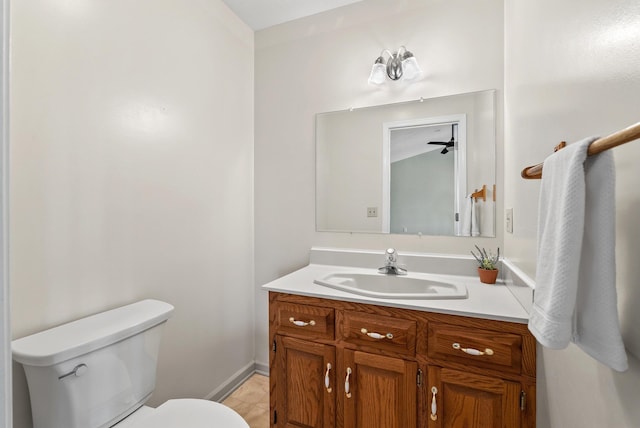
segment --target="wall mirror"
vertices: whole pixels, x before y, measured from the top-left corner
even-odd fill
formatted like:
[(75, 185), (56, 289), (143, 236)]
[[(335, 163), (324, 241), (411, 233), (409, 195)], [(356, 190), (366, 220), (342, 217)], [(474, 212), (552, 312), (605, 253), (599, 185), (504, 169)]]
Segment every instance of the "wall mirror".
[(482, 91), (414, 101), (316, 114), (316, 231), (459, 236), (495, 236), (495, 166), (496, 162), (495, 119), (495, 90)]

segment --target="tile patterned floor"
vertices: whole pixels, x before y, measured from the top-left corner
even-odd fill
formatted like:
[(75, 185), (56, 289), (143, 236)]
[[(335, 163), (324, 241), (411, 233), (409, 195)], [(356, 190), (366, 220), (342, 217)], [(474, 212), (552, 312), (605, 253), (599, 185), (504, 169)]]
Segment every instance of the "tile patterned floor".
[(229, 396), (222, 403), (238, 412), (244, 418), (251, 428), (269, 428), (269, 378), (259, 374), (254, 374)]

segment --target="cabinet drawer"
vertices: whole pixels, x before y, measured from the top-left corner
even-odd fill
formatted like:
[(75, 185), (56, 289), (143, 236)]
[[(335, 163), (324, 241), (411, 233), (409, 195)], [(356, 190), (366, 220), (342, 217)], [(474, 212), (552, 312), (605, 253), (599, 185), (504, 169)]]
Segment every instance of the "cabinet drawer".
[(371, 347), (382, 350), (386, 350), (407, 355), (415, 355), (416, 343), (416, 321), (346, 311), (343, 316), (342, 331), (342, 339), (349, 343)]
[(277, 331), (282, 334), (309, 338), (333, 340), (335, 336), (334, 333), (334, 309), (307, 305), (302, 305), (287, 303), (280, 303), (277, 307)]
[(428, 329), (428, 357), (465, 364), (471, 364), (479, 367), (514, 373), (521, 373), (522, 337), (517, 334), (508, 333), (435, 323), (430, 323)]

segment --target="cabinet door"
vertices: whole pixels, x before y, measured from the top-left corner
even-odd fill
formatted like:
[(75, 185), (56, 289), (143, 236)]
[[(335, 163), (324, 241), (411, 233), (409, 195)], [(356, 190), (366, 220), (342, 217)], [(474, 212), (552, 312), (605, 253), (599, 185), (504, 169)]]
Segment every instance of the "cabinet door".
[(341, 393), (344, 405), (344, 428), (411, 428), (416, 427), (416, 417), (417, 389), (416, 385), (417, 363), (408, 361), (398, 358), (388, 357), (350, 350), (344, 350), (340, 376), (346, 381), (341, 386)]
[(286, 428), (302, 427), (307, 428), (333, 428), (335, 424), (335, 348), (330, 345), (324, 345), (287, 337), (276, 336), (277, 349), (276, 362), (277, 366), (276, 377), (276, 408), (271, 410), (276, 412), (272, 417), (272, 426)]
[(428, 428), (516, 428), (521, 426), (520, 396), (521, 390), (520, 384), (499, 379), (455, 370), (430, 366), (428, 370), (428, 380), (426, 384), (425, 393)]

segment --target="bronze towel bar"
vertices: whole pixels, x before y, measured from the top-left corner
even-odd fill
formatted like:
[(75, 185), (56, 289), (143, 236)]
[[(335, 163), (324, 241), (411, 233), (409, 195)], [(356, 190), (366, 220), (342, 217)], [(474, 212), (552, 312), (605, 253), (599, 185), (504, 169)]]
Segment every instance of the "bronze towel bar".
[[(640, 138), (640, 121), (632, 126), (616, 132), (610, 135), (599, 139), (591, 143), (587, 152), (589, 156), (594, 155), (617, 146)], [(524, 168), (521, 173), (522, 178), (527, 179), (539, 179), (542, 177), (543, 163), (542, 163)], [(565, 142), (563, 142), (557, 146), (556, 145), (555, 152), (565, 146)]]

